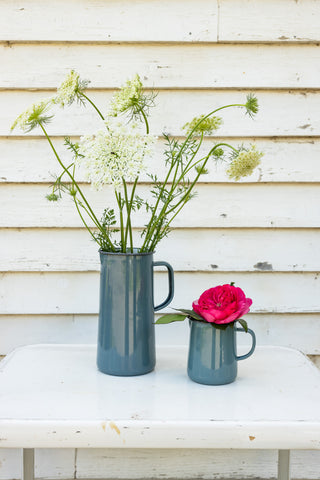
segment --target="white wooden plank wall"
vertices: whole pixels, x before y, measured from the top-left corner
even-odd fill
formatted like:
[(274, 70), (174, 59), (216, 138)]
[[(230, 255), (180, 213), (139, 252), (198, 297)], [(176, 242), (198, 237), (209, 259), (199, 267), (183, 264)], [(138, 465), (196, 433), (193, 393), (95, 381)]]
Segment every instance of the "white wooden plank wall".
[[(147, 87), (159, 89), (158, 106), (152, 113), (151, 128), (159, 137), (156, 156), (149, 167), (161, 177), (164, 171), (160, 163), (164, 131), (182, 136), (181, 126), (194, 116), (226, 103), (242, 102), (251, 90), (257, 94), (261, 109), (254, 122), (237, 110), (226, 112), (219, 136), (235, 144), (254, 143), (266, 153), (261, 166), (253, 176), (235, 184), (227, 178), (221, 166), (211, 166), (209, 175), (202, 177), (197, 197), (177, 219), (174, 230), (158, 249), (157, 258), (169, 261), (176, 271), (176, 294), (173, 306), (188, 306), (207, 287), (234, 280), (253, 300), (252, 313), (246, 318), (257, 333), (258, 343), (282, 345), (300, 349), (320, 363), (320, 316), (319, 311), (320, 229), (319, 189), (320, 175), (320, 0), (109, 0), (0, 0), (0, 356), (20, 345), (40, 342), (95, 343), (97, 325), (99, 264), (96, 246), (92, 243), (69, 202), (58, 205), (48, 204), (44, 198), (56, 166), (46, 142), (36, 130), (25, 136), (9, 132), (11, 123), (24, 108), (38, 99), (49, 96), (72, 67), (91, 80), (90, 95), (105, 110), (115, 89), (133, 74), (139, 73)], [(149, 451), (41, 450), (37, 452), (36, 473), (39, 478), (182, 478), (274, 478), (276, 474), (276, 452), (257, 451), (209, 452), (172, 451), (166, 464), (152, 462)], [(57, 114), (57, 120), (48, 126), (59, 151), (63, 152), (63, 135), (77, 136), (95, 131), (98, 122), (93, 111), (76, 107)], [(308, 451), (293, 453), (293, 479), (320, 479), (320, 453)], [(19, 451), (2, 450), (0, 454), (0, 480), (20, 478)], [(187, 325), (157, 327), (157, 343), (188, 343)], [(107, 190), (97, 194), (84, 185), (98, 211), (110, 196)], [(166, 289), (166, 276), (159, 271), (156, 278), (157, 298), (161, 301)], [(136, 219), (136, 237), (146, 218), (139, 214)], [(147, 191), (148, 177), (143, 177), (140, 188), (142, 193)]]

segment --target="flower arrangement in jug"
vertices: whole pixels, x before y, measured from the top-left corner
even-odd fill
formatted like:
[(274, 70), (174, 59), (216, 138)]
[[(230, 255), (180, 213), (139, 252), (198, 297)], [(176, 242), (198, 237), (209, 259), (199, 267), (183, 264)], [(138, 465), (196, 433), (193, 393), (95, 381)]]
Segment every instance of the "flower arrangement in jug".
[(203, 292), (198, 299), (193, 302), (191, 310), (185, 309), (176, 309), (176, 313), (163, 314), (156, 322), (156, 324), (166, 324), (178, 321), (182, 321), (186, 318), (197, 322), (201, 322), (210, 324), (215, 328), (224, 330), (230, 325), (232, 327), (237, 320), (247, 333), (248, 329), (247, 322), (241, 317), (249, 312), (252, 304), (252, 299), (247, 297), (241, 288), (234, 286), (234, 281), (230, 284), (219, 285), (208, 289)]
[[(216, 132), (222, 123), (222, 118), (217, 114), (228, 108), (240, 108), (252, 118), (258, 111), (257, 97), (249, 93), (244, 103), (226, 105), (214, 108), (184, 124), (185, 137), (182, 141), (163, 133), (165, 141), (164, 160), (164, 179), (160, 180), (157, 175), (149, 171), (147, 161), (152, 155), (158, 138), (150, 133), (149, 122), (150, 111), (155, 105), (156, 94), (145, 90), (138, 75), (128, 81), (113, 97), (108, 112), (104, 115), (87, 94), (88, 81), (80, 78), (79, 74), (72, 70), (58, 89), (56, 95), (33, 105), (21, 114), (12, 125), (12, 129), (19, 127), (26, 133), (39, 126), (45, 136), (60, 167), (60, 171), (53, 182), (51, 192), (46, 196), (49, 201), (58, 201), (64, 193), (70, 196), (83, 223), (94, 241), (106, 252), (133, 252), (135, 247), (138, 252), (153, 252), (160, 241), (169, 234), (174, 219), (195, 194), (195, 187), (201, 175), (205, 175), (212, 160), (225, 162), (227, 175), (232, 179), (237, 180), (251, 174), (258, 165), (263, 154), (253, 146), (246, 148), (242, 146), (236, 147), (224, 142), (213, 142), (207, 152), (203, 154), (203, 144), (204, 138)], [(53, 120), (55, 107), (59, 106), (63, 108), (75, 102), (92, 107), (101, 121), (101, 128), (93, 134), (81, 136), (80, 141), (73, 142), (69, 137), (65, 137), (65, 147), (71, 151), (73, 157), (71, 162), (64, 160), (57, 150), (48, 132), (48, 124)], [(111, 185), (114, 195), (114, 204), (105, 206), (102, 215), (97, 213), (85, 194), (79, 176), (80, 171), (85, 171), (85, 176), (95, 189), (100, 189), (106, 185)], [(135, 212), (143, 208), (148, 219), (141, 233), (140, 245), (134, 245), (133, 234), (133, 221)], [(148, 198), (142, 198), (138, 193), (140, 176), (143, 172), (148, 176), (151, 186)]]

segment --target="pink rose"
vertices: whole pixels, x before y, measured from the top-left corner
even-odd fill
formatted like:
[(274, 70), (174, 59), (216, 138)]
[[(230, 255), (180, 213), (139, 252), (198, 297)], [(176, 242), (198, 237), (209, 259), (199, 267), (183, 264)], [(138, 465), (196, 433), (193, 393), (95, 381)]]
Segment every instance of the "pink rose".
[(252, 304), (252, 300), (246, 297), (242, 289), (228, 284), (218, 286), (209, 289), (202, 293), (199, 299), (193, 302), (192, 306), (194, 311), (208, 322), (219, 324), (228, 324), (238, 319), (243, 315), (249, 312), (249, 308)]

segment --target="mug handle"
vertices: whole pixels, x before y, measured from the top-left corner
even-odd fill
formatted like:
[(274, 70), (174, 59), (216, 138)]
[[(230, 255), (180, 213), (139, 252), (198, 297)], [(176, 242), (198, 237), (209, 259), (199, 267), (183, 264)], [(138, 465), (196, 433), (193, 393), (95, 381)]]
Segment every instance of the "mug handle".
[[(248, 333), (251, 335), (252, 339), (252, 346), (249, 352), (246, 354), (240, 356), (236, 356), (237, 361), (238, 360), (242, 360), (247, 358), (252, 355), (255, 349), (256, 345), (256, 338), (255, 334), (252, 330), (248, 328)], [(242, 328), (238, 328), (238, 326), (235, 330), (240, 332), (244, 332), (246, 331)]]
[(158, 266), (164, 266), (167, 268), (168, 272), (169, 288), (169, 292), (167, 297), (166, 300), (157, 306), (154, 306), (154, 311), (157, 311), (163, 308), (169, 304), (172, 300), (174, 295), (174, 273), (173, 269), (169, 263), (162, 261), (155, 261), (157, 262), (153, 262), (153, 267)]

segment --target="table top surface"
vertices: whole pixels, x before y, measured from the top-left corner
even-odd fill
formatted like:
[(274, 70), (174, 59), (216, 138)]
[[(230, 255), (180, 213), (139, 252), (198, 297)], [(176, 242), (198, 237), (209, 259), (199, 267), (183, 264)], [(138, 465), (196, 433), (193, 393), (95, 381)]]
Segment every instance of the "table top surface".
[(133, 377), (120, 377), (105, 375), (96, 369), (96, 347), (89, 345), (35, 345), (18, 348), (0, 363), (0, 447), (55, 447), (198, 448), (320, 448), (320, 372), (304, 355), (295, 350), (282, 347), (258, 347), (252, 357), (238, 363), (238, 377), (234, 383), (221, 386), (209, 386), (193, 383), (186, 374), (187, 357), (187, 347), (158, 347), (157, 352), (157, 363), (155, 371), (145, 375)]

